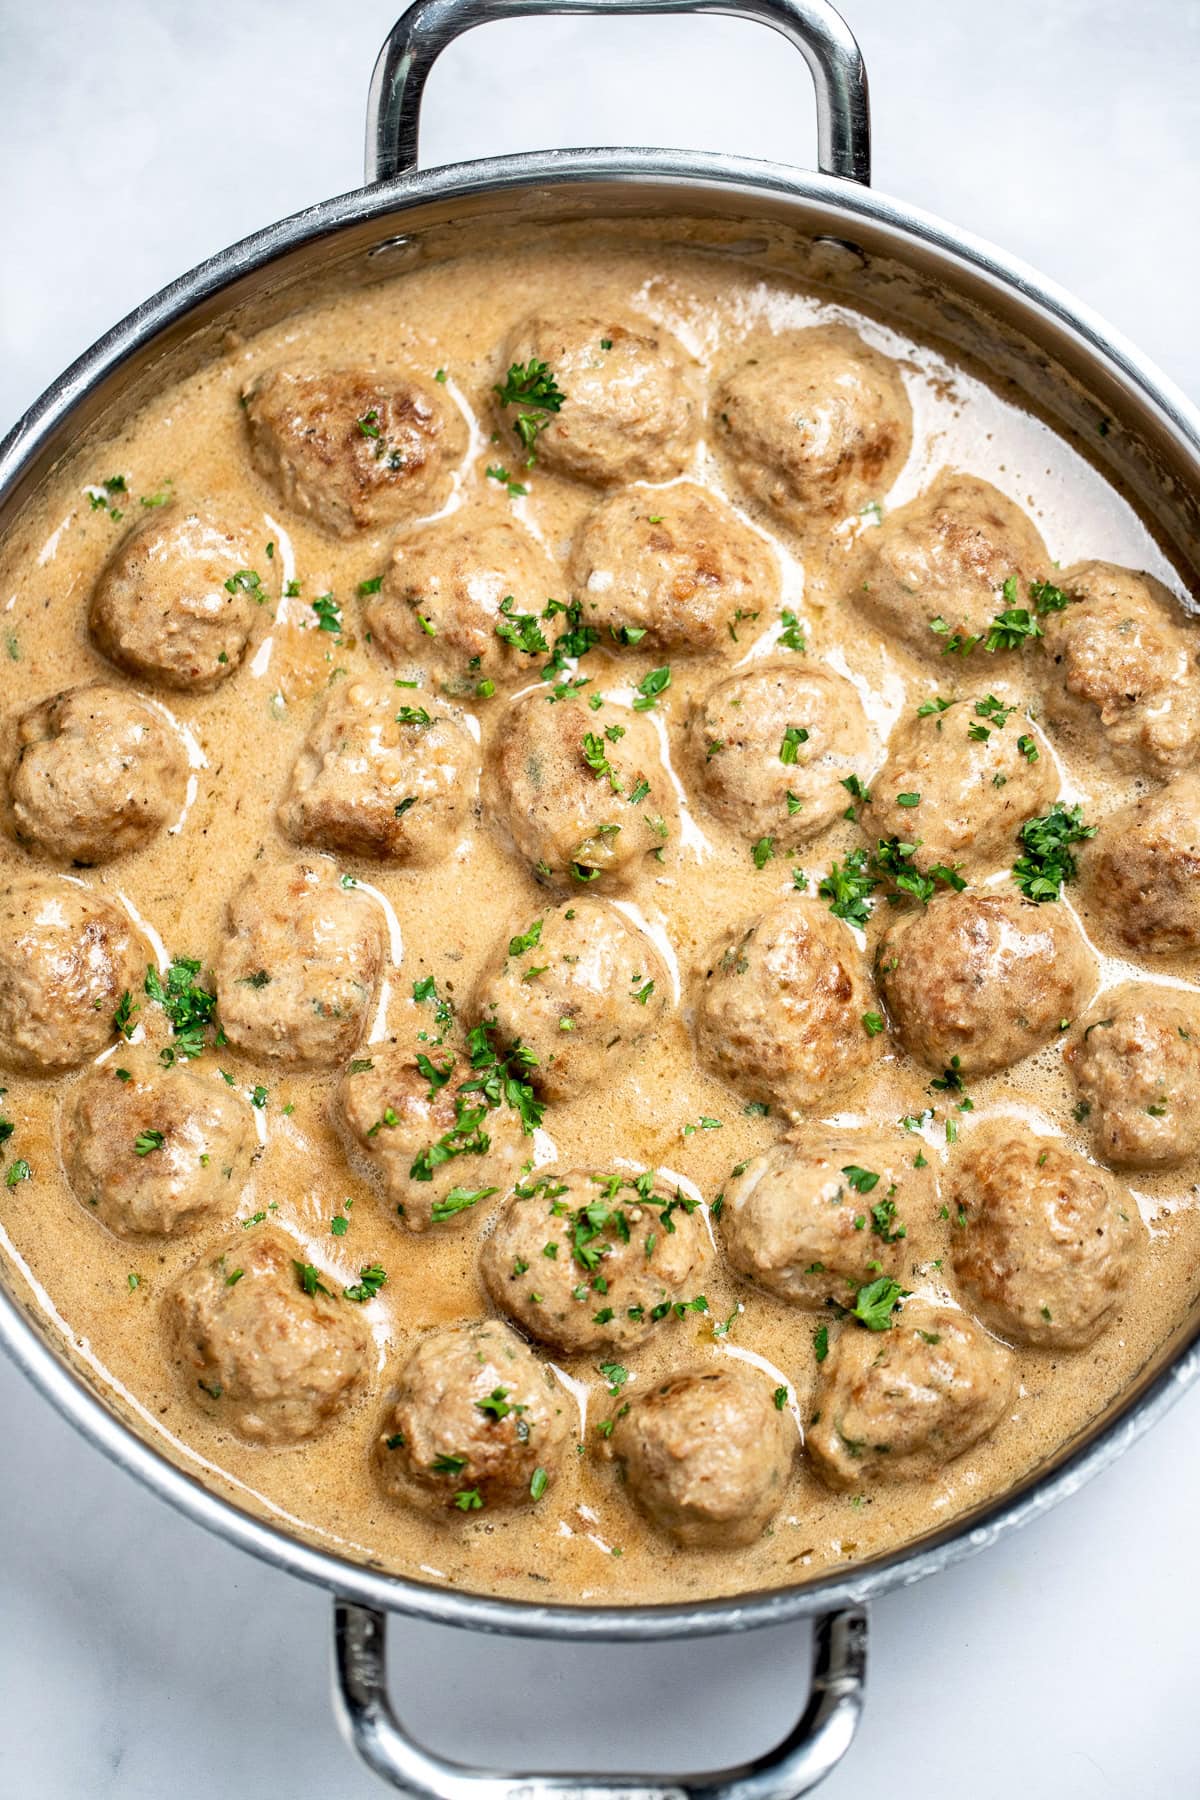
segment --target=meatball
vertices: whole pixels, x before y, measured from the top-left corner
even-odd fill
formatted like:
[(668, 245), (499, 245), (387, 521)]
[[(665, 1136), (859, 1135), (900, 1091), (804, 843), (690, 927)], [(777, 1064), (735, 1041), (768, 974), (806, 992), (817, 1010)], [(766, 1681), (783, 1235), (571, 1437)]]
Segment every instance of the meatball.
[(540, 1361), (513, 1331), (497, 1319), (440, 1328), (421, 1339), (407, 1359), (385, 1412), (376, 1442), (376, 1467), (388, 1497), (410, 1505), (456, 1509), (464, 1513), (494, 1507), (511, 1507), (538, 1500), (561, 1471), (567, 1442), (572, 1434), (572, 1403), (548, 1366)]
[(899, 1277), (911, 1255), (910, 1235), (932, 1214), (936, 1191), (931, 1168), (914, 1166), (921, 1144), (901, 1131), (838, 1131), (821, 1124), (801, 1128), (745, 1164), (726, 1185), (720, 1219), (722, 1241), (730, 1266), (754, 1286), (799, 1305), (818, 1310), (879, 1275)]
[(195, 1262), (172, 1287), (165, 1303), (168, 1338), (183, 1379), (193, 1395), (199, 1390), (215, 1403), (214, 1418), (248, 1441), (271, 1448), (314, 1437), (346, 1403), (369, 1369), (370, 1336), (357, 1307), (334, 1294), (332, 1281), (303, 1260), (301, 1246), (271, 1227), (240, 1234)]
[(846, 596), (874, 625), (920, 655), (936, 660), (967, 639), (985, 635), (998, 612), (1027, 604), (1028, 585), (1046, 575), (1051, 562), (1037, 529), (1023, 510), (986, 482), (957, 472), (941, 471), (927, 491), (889, 515), (880, 527), (866, 532), (848, 573)]
[(1088, 907), (1098, 913), (1113, 935), (1132, 950), (1158, 955), (1200, 949), (1200, 774), (1186, 773), (1156, 792), (1117, 810), (1102, 821), (1093, 840), (1083, 846), (1079, 858), (1080, 882)]
[(788, 897), (754, 920), (731, 927), (711, 950), (697, 1002), (695, 1032), (701, 1060), (752, 1101), (777, 1105), (788, 1117), (817, 1111), (867, 1070), (880, 1046), (864, 1027), (862, 1014), (872, 1008), (874, 997), (866, 965), (849, 928), (816, 901)]
[(114, 1016), (125, 995), (141, 988), (150, 957), (148, 947), (119, 906), (75, 881), (57, 878), (24, 878), (0, 890), (0, 1064), (34, 1073), (55, 1072), (78, 1064), (98, 1053), (114, 1035)]
[(887, 493), (907, 459), (912, 441), (911, 409), (897, 363), (866, 344), (856, 332), (845, 326), (831, 324), (773, 338), (720, 382), (713, 401), (714, 436), (744, 491), (796, 529), (853, 513)]
[(1062, 904), (1034, 905), (1008, 889), (939, 894), (921, 911), (901, 915), (887, 928), (876, 949), (876, 974), (902, 1047), (932, 1070), (951, 1068), (963, 1076), (984, 1075), (1017, 1062), (1051, 1041), (1082, 1008), (1097, 983), (1096, 963), (1073, 916)]
[(770, 547), (715, 495), (684, 481), (665, 491), (632, 487), (615, 494), (584, 519), (574, 542), (570, 564), (572, 591), (585, 623), (600, 630), (603, 640), (636, 645), (642, 652), (712, 653), (754, 637), (764, 613), (776, 603), (779, 590), (779, 569)]
[(1017, 1386), (1015, 1361), (1010, 1351), (955, 1307), (930, 1305), (916, 1299), (907, 1301), (888, 1329), (876, 1330), (845, 1323), (820, 1370), (805, 1444), (817, 1474), (829, 1487), (848, 1491), (870, 1483), (928, 1478), (994, 1430), (1013, 1401)]
[(182, 808), (188, 780), (184, 747), (158, 711), (136, 696), (103, 683), (62, 691), (26, 709), (9, 722), (3, 798), (6, 823), (14, 838), (53, 857), (90, 866), (143, 848)]
[(127, 1238), (149, 1234), (173, 1236), (188, 1230), (201, 1218), (230, 1212), (235, 1205), (248, 1174), (255, 1136), (247, 1107), (215, 1072), (178, 1061), (168, 1069), (147, 1048), (130, 1046), (87, 1072), (68, 1097), (63, 1125), (63, 1161), (74, 1195), (112, 1231)]
[(547, 1100), (567, 1100), (588, 1091), (626, 1066), (630, 1052), (659, 1026), (669, 1004), (669, 977), (665, 965), (648, 938), (607, 901), (583, 896), (556, 908), (498, 948), (479, 976), (474, 1002), (475, 1015), (495, 1023), (499, 1041), (506, 1046), (522, 1045), (538, 1057), (530, 1080)]
[(381, 973), (384, 950), (380, 916), (367, 896), (341, 884), (333, 864), (320, 860), (260, 869), (250, 875), (229, 904), (226, 935), (214, 963), (220, 1020), (231, 1043), (251, 1054), (269, 1056), (294, 1065), (329, 1065), (345, 1059), (355, 1049), (367, 1025)]
[(694, 707), (687, 724), (689, 752), (696, 786), (712, 813), (749, 842), (771, 837), (777, 848), (795, 845), (816, 835), (846, 808), (845, 778), (866, 775), (869, 753), (866, 719), (851, 683), (815, 662), (756, 662), (716, 683)]
[[(473, 1089), (461, 1093), (461, 1083), (476, 1078), (476, 1071), (457, 1059), (452, 1048), (429, 1046), (427, 1050), (377, 1049), (352, 1061), (341, 1079), (334, 1101), (335, 1119), (352, 1154), (381, 1182), (386, 1195), (410, 1231), (421, 1232), (433, 1225), (466, 1220), (474, 1206), (507, 1185), (523, 1139), (518, 1115), (508, 1105), (489, 1106), (485, 1095)], [(451, 1153), (443, 1162), (428, 1153), (438, 1146)]]
[(1118, 1167), (1151, 1168), (1171, 1166), (1200, 1151), (1200, 998), (1188, 991), (1132, 981), (1102, 995), (1086, 1025), (1065, 1053), (1079, 1096), (1076, 1118), (1087, 1122), (1097, 1154)]
[(485, 773), (485, 796), (506, 829), (516, 850), (544, 880), (569, 888), (596, 881), (608, 887), (625, 885), (668, 840), (676, 814), (674, 796), (661, 760), (655, 728), (645, 716), (610, 701), (596, 714), (571, 697), (552, 702), (544, 689), (527, 694), (512, 706), (496, 737), (490, 768)]
[(609, 1444), (633, 1502), (654, 1525), (685, 1548), (723, 1548), (751, 1543), (763, 1532), (778, 1508), (789, 1480), (798, 1439), (790, 1416), (776, 1406), (767, 1379), (733, 1363), (723, 1368), (707, 1366), (676, 1373), (619, 1409)]
[(1080, 1348), (1093, 1342), (1117, 1304), (1145, 1235), (1134, 1197), (1114, 1175), (1088, 1162), (1059, 1140), (1036, 1135), (1022, 1120), (1001, 1117), (976, 1126), (952, 1165), (948, 1206), (955, 1225), (952, 1242), (953, 1266), (967, 1299), (983, 1322), (1008, 1340), (1041, 1348)]
[(538, 313), (523, 320), (510, 334), (503, 348), (503, 373), (495, 391), (500, 420), (531, 459), (547, 469), (602, 487), (638, 480), (664, 481), (679, 474), (691, 458), (700, 413), (694, 364), (675, 338), (651, 320), (639, 317), (625, 323), (605, 317)]
[(897, 724), (889, 741), (887, 760), (871, 784), (872, 799), (863, 814), (864, 829), (881, 837), (916, 843), (922, 864), (980, 869), (1011, 861), (1017, 832), (1027, 819), (1046, 812), (1058, 793), (1058, 777), (1053, 757), (1015, 695), (1001, 687), (948, 702), (940, 696), (924, 700)]
[(252, 463), (286, 505), (334, 536), (349, 538), (361, 531), (373, 531), (434, 512), (447, 498), (468, 443), (467, 424), (443, 387), (408, 374), (360, 369), (330, 371), (277, 369), (259, 375), (244, 389), (243, 400)]
[(364, 617), (374, 647), (395, 666), (428, 668), (442, 691), (454, 696), (477, 696), (486, 681), (497, 687), (537, 679), (548, 654), (552, 629), (545, 609), (562, 587), (558, 569), (531, 534), (510, 520), (473, 520), (459, 513), (399, 540), (381, 590), (367, 602)]
[(1118, 767), (1165, 779), (1192, 764), (1200, 750), (1200, 635), (1183, 627), (1181, 611), (1164, 585), (1150, 576), (1107, 563), (1091, 562), (1077, 565), (1057, 578), (1071, 603), (1046, 618), (1041, 649), (1049, 665), (1045, 690), (1046, 718), (1068, 743), (1093, 756), (1102, 743)]
[(268, 589), (253, 565), (258, 553), (250, 529), (201, 512), (184, 512), (173, 506), (152, 516), (122, 540), (103, 570), (92, 593), (87, 622), (96, 645), (113, 663), (132, 675), (169, 688), (194, 693), (211, 691), (237, 669), (245, 654), (258, 607), (268, 599)]
[(514, 1188), (482, 1249), (479, 1269), (494, 1304), (534, 1338), (568, 1354), (630, 1348), (644, 1341), (672, 1309), (695, 1297), (693, 1289), (706, 1258), (708, 1241), (702, 1213), (695, 1201), (648, 1169), (637, 1176), (589, 1170), (539, 1170)]
[(478, 780), (479, 751), (475, 740), (458, 717), (442, 706), (433, 715), (424, 707), (399, 704), (405, 697), (390, 683), (353, 681), (330, 692), (298, 758), (278, 814), (281, 829), (296, 842), (336, 852), (422, 866), (444, 859), (455, 846), (469, 814)]

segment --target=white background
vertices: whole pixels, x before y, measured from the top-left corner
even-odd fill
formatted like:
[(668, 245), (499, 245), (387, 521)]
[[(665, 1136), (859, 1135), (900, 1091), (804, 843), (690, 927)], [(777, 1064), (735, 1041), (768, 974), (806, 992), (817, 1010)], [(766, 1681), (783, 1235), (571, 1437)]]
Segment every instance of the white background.
[[(72, 356), (155, 287), (242, 233), (359, 180), (363, 110), (371, 61), (392, 16), (390, 0), (125, 0), (111, 8), (82, 0), (0, 0), (0, 160), (6, 201), (0, 251), (0, 432)], [(327, 1601), (181, 1522), (82, 1444), (4, 1364), (0, 1381), (0, 1800), (362, 1800), (379, 1791), (341, 1746), (327, 1708)], [(1196, 1696), (1200, 1394), (1194, 1394), (1098, 1484), (1000, 1550), (874, 1609), (870, 1700), (857, 1743), (822, 1795), (1053, 1800), (1186, 1800), (1200, 1791), (1200, 1711)], [(1087, 299), (1198, 396), (1196, 175), (1200, 167), (1200, 4), (1178, 0), (845, 0), (874, 81), (875, 184), (1010, 247)], [(496, 1766), (699, 1766), (760, 1749), (798, 1710), (808, 1654), (802, 1629), (685, 1647), (573, 1651), (397, 1625), (392, 1646), (410, 1717), (437, 1747)], [(429, 85), (424, 161), (582, 141), (687, 144), (810, 162), (814, 141), (805, 69), (775, 36), (734, 21), (546, 21), (493, 26), (448, 53)]]

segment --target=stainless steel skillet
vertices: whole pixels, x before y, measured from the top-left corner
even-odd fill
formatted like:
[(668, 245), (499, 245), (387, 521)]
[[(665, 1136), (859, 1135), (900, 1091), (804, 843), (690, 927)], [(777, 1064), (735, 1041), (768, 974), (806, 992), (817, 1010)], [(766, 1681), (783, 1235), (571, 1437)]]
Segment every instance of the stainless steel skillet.
[[(0, 446), (0, 529), (9, 529), (49, 471), (156, 390), (215, 354), (227, 329), (254, 330), (332, 282), (376, 280), (467, 242), (554, 227), (691, 242), (792, 272), (897, 320), (919, 322), (1015, 385), (1127, 489), (1185, 572), (1199, 564), (1200, 418), (1154, 370), (1088, 312), (1012, 260), (948, 226), (871, 192), (866, 78), (854, 39), (823, 0), (484, 0), (417, 0), (387, 39), (371, 89), (366, 188), (307, 210), (232, 247), (148, 301), (60, 378)], [(199, 1522), (278, 1566), (328, 1587), (336, 1596), (338, 1697), (344, 1723), (364, 1759), (401, 1791), (456, 1800), (628, 1795), (634, 1800), (705, 1794), (721, 1800), (772, 1800), (811, 1791), (848, 1747), (862, 1702), (868, 1600), (971, 1554), (1072, 1492), (1146, 1429), (1200, 1370), (1200, 1318), (1194, 1313), (1117, 1403), (1011, 1493), (897, 1554), (811, 1584), (685, 1607), (607, 1608), (532, 1606), (414, 1583), (343, 1559), (240, 1508), (153, 1449), (40, 1322), (18, 1272), (0, 1274), (0, 1341), (53, 1403), (113, 1459)], [(785, 1742), (751, 1766), (668, 1781), (623, 1777), (515, 1777), (453, 1767), (421, 1750), (403, 1731), (386, 1698), (384, 1651), (389, 1611), (495, 1632), (573, 1639), (643, 1640), (729, 1632), (806, 1617), (814, 1622), (814, 1670), (804, 1714)], [(457, 34), (487, 21), (538, 13), (727, 12), (772, 26), (805, 56), (817, 93), (820, 175), (714, 154), (618, 149), (525, 155), (417, 173), (418, 124), (423, 85), (436, 56)]]

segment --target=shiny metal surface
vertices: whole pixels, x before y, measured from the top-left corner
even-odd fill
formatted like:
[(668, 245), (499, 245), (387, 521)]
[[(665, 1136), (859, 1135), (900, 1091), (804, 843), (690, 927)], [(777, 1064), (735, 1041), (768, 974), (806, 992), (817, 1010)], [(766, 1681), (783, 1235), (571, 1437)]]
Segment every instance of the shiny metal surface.
[(843, 19), (826, 0), (416, 0), (402, 15), (382, 46), (372, 78), (368, 107), (365, 175), (368, 183), (388, 180), (417, 169), (420, 113), (425, 85), (434, 63), (451, 42), (469, 30), (494, 21), (550, 14), (720, 14), (757, 22), (782, 34), (806, 60), (816, 94), (819, 165), (821, 172), (866, 184), (870, 182), (870, 133), (867, 77), (858, 44)]
[(387, 1697), (386, 1614), (340, 1601), (335, 1608), (335, 1701), (346, 1736), (368, 1767), (411, 1800), (517, 1800), (663, 1800), (794, 1800), (813, 1791), (833, 1770), (851, 1743), (863, 1705), (867, 1624), (862, 1608), (851, 1608), (815, 1619), (806, 1702), (797, 1723), (778, 1745), (749, 1763), (712, 1772), (652, 1778), (634, 1774), (505, 1775), (452, 1763), (420, 1747), (399, 1722)]

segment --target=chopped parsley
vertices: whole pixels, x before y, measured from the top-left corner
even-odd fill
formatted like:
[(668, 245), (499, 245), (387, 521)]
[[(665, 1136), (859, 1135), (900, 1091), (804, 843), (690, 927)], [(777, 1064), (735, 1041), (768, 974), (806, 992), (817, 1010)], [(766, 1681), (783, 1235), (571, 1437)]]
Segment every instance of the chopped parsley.
[(1025, 898), (1038, 903), (1058, 901), (1063, 883), (1074, 878), (1077, 872), (1077, 864), (1069, 846), (1095, 836), (1096, 827), (1084, 824), (1080, 804), (1065, 808), (1057, 801), (1047, 815), (1027, 820), (1018, 831), (1018, 843), (1024, 852), (1013, 865), (1014, 880)]
[(497, 637), (528, 655), (547, 654), (549, 647), (536, 614), (515, 612), (515, 598), (510, 593), (501, 601), (495, 631)]
[(357, 1303), (364, 1303), (374, 1299), (387, 1280), (387, 1273), (378, 1263), (360, 1268), (360, 1282), (342, 1290), (346, 1298)]
[(795, 613), (789, 609), (784, 609), (781, 616), (783, 628), (777, 640), (780, 646), (799, 654), (805, 654), (807, 646), (804, 632)]
[(892, 1315), (907, 1293), (896, 1281), (886, 1277), (881, 1277), (858, 1288), (853, 1307), (849, 1309), (851, 1316), (872, 1331), (878, 1332), (892, 1328)]
[(634, 710), (644, 712), (654, 708), (660, 695), (671, 685), (671, 671), (668, 665), (649, 671), (637, 685), (637, 698), (633, 701)]
[(176, 958), (169, 965), (165, 986), (153, 964), (147, 967), (144, 985), (146, 995), (164, 1010), (172, 1027), (174, 1042), (160, 1053), (160, 1061), (169, 1066), (179, 1055), (189, 1060), (199, 1057), (205, 1049), (205, 1029), (214, 1021), (216, 1010), (216, 995), (199, 984), (196, 979), (202, 968), (200, 959)]
[(516, 434), (527, 453), (526, 466), (532, 466), (536, 461), (535, 445), (538, 437), (561, 409), (568, 396), (560, 390), (547, 362), (532, 357), (527, 364), (512, 363), (502, 383), (496, 384), (493, 390), (503, 408), (516, 407), (513, 423)]
[(134, 1151), (140, 1158), (162, 1148), (165, 1142), (165, 1134), (160, 1130), (153, 1128), (147, 1128), (138, 1133), (134, 1143)]
[(844, 867), (833, 861), (829, 872), (818, 885), (818, 895), (829, 902), (829, 909), (833, 915), (861, 928), (867, 924), (869, 917), (868, 898), (878, 884), (876, 878), (867, 871), (867, 851), (862, 847), (848, 853)]
[(809, 734), (806, 728), (788, 725), (784, 732), (779, 752), (779, 760), (786, 765), (796, 765), (798, 758), (798, 747), (809, 740)]

